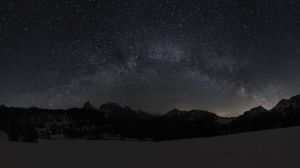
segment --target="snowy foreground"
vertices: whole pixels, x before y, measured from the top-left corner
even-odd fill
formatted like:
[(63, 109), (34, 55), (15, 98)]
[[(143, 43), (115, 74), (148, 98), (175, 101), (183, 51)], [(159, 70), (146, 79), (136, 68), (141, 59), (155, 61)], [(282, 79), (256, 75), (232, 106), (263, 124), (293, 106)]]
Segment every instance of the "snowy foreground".
[(19, 142), (10, 142), (3, 140), (0, 141), (0, 167), (3, 168), (84, 168), (92, 167), (111, 168), (188, 168), (186, 167), (197, 168), (259, 168), (300, 168), (300, 127), (287, 128), (247, 133), (225, 136), (174, 141), (158, 142), (120, 141), (112, 141), (58, 140), (53, 141), (41, 140), (38, 144), (34, 144)]

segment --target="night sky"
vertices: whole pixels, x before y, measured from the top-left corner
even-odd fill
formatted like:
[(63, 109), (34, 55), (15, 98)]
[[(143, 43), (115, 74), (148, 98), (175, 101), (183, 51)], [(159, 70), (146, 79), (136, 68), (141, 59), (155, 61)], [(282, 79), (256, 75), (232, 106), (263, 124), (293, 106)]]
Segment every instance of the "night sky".
[(280, 100), (300, 93), (300, 2), (296, 0), (223, 0), (138, 0), (134, 1), (118, 0), (65, 0), (1, 0), (0, 5), (0, 104), (25, 107), (61, 108), (80, 107), (84, 102), (89, 101), (96, 106), (109, 102), (115, 102), (152, 113), (164, 113), (174, 108), (185, 110), (200, 109), (211, 111), (224, 116), (235, 116), (255, 106), (262, 105), (267, 108), (271, 108)]

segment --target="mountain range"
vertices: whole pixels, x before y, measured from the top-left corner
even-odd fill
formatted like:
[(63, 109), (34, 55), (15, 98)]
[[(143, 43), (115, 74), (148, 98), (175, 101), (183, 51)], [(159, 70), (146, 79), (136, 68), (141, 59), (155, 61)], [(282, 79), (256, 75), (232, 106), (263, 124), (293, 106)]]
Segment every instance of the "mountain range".
[(58, 135), (62, 135), (66, 138), (99, 139), (128, 139), (151, 140), (166, 140), (201, 137), (213, 136), (243, 132), (284, 127), (300, 125), (300, 94), (289, 99), (282, 99), (274, 108), (268, 110), (260, 106), (253, 108), (237, 117), (221, 117), (211, 112), (200, 110), (183, 111), (176, 109), (171, 110), (163, 115), (152, 115), (142, 111), (136, 111), (127, 106), (123, 107), (115, 103), (108, 103), (101, 105), (99, 109), (95, 107), (89, 102), (85, 103), (82, 108), (73, 108), (65, 110), (55, 110), (35, 108), (24, 108), (8, 107), (4, 105), (0, 105), (0, 131), (7, 133), (10, 140), (18, 141), (37, 142), (39, 138), (54, 139)]

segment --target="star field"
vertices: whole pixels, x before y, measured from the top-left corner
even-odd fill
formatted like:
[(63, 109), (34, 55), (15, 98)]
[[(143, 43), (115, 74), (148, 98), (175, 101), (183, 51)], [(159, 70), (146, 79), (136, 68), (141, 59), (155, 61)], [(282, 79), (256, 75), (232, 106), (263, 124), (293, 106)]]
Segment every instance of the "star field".
[(47, 108), (62, 108), (77, 107), (89, 100), (96, 106), (111, 101), (154, 113), (164, 113), (173, 108), (178, 108), (183, 110), (196, 108), (212, 111), (225, 116), (235, 116), (254, 106), (262, 105), (269, 109), (281, 99), (300, 93), (300, 26), (299, 2), (294, 0), (255, 0), (230, 0), (226, 1), (216, 0), (199, 1), (195, 0), (180, 1), (164, 0), (141, 0), (137, 1), (115, 0), (87, 0), (83, 1), (75, 0), (58, 1), (36, 0), (9, 0), (0, 2), (0, 103), (12, 106), (35, 106)]

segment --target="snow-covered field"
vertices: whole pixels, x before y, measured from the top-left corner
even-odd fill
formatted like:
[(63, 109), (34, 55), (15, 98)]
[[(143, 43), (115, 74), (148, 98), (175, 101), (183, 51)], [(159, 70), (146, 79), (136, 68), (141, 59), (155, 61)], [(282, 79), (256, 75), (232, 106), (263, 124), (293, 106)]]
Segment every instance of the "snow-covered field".
[(3, 140), (0, 141), (0, 168), (84, 168), (94, 167), (101, 168), (228, 168), (300, 168), (300, 127), (293, 127), (281, 129), (255, 132), (224, 136), (217, 137), (161, 142), (117, 141), (95, 141), (75, 140), (71, 141), (63, 140), (57, 140), (53, 141), (41, 140), (38, 144), (34, 144), (18, 142), (10, 142)]

